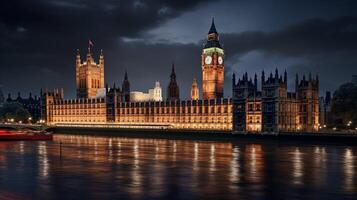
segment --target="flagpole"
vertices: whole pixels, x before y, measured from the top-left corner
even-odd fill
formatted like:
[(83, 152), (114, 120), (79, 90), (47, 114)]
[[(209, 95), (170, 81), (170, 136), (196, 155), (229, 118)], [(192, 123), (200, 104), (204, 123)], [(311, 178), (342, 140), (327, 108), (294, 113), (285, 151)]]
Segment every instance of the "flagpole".
[(88, 51), (90, 54), (90, 48), (91, 44), (90, 46), (90, 40), (88, 40)]

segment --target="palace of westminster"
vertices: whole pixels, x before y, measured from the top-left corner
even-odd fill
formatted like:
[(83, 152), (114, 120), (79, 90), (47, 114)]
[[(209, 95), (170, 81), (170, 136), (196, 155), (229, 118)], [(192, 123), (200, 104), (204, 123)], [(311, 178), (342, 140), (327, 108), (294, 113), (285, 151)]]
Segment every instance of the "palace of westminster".
[(304, 77), (300, 79), (296, 76), (294, 92), (288, 92), (287, 87), (287, 73), (280, 75), (276, 69), (275, 74), (266, 75), (263, 71), (260, 78), (262, 88), (258, 88), (258, 76), (249, 78), (247, 73), (237, 80), (234, 74), (232, 80), (232, 98), (224, 98), (223, 92), (224, 84), (224, 51), (219, 40), (219, 36), (213, 20), (208, 35), (207, 40), (202, 50), (201, 60), (202, 76), (202, 98), (199, 97), (199, 85), (194, 78), (191, 90), (191, 98), (187, 100), (181, 100), (179, 87), (176, 81), (176, 75), (174, 65), (170, 76), (170, 82), (167, 88), (167, 98), (163, 100), (161, 96), (161, 87), (157, 81), (154, 89), (150, 90), (148, 94), (130, 91), (130, 83), (126, 71), (122, 87), (105, 85), (104, 72), (104, 56), (101, 51), (98, 64), (94, 59), (89, 45), (87, 56), (82, 60), (78, 51), (76, 58), (76, 77), (77, 99), (64, 99), (63, 89), (47, 90), (41, 91), (41, 115), (48, 125), (63, 126), (108, 126), (128, 128), (147, 128), (189, 130), (233, 131), (237, 133), (241, 133), (313, 131), (318, 131), (319, 115), (319, 99), (318, 94), (319, 82), (318, 77)]

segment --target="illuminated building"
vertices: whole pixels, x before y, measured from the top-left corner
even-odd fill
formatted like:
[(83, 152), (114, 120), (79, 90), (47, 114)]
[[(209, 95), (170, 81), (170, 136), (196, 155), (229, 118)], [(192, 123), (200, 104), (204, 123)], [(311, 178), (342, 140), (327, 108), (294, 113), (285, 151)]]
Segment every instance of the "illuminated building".
[(140, 91), (134, 91), (130, 92), (130, 98), (131, 102), (138, 102), (155, 101), (162, 101), (162, 89), (159, 82), (157, 81), (155, 82), (155, 86), (153, 89), (149, 89), (148, 93), (138, 92)]
[(87, 59), (83, 62), (82, 63), (80, 55), (79, 50), (78, 50), (76, 58), (76, 78), (77, 94), (77, 98), (93, 98), (98, 97), (99, 90), (103, 90), (104, 86), (104, 56), (102, 50), (99, 59), (99, 64), (96, 63), (93, 58), (91, 52), (90, 45), (88, 48), (88, 52), (86, 58)]
[(193, 79), (193, 82), (191, 88), (191, 93), (190, 91), (191, 96), (191, 100), (198, 100), (199, 98), (199, 90), (198, 86), (197, 81), (196, 79)]
[[(169, 84), (167, 88), (167, 99), (162, 102), (161, 89), (158, 83), (148, 94), (134, 92), (130, 93), (130, 84), (126, 71), (121, 88), (116, 86), (102, 88), (104, 81), (104, 58), (102, 52), (100, 57), (99, 66), (94, 63), (89, 49), (87, 60), (82, 65), (78, 53), (76, 62), (77, 74), (77, 99), (65, 100), (62, 93), (57, 90), (51, 92), (45, 91), (42, 95), (42, 115), (47, 124), (58, 126), (113, 127), (136, 128), (172, 129), (181, 130), (206, 130), (244, 132), (252, 132), (256, 133), (267, 132), (277, 132), (314, 131), (318, 130), (319, 107), (318, 94), (319, 78), (313, 79), (310, 74), (308, 81), (304, 77), (300, 82), (297, 76), (295, 92), (287, 92), (287, 72), (284, 73), (284, 77), (280, 76), (277, 70), (266, 79), (263, 71), (261, 78), (261, 90), (258, 90), (258, 80), (256, 74), (253, 80), (248, 78), (247, 72), (237, 81), (233, 75), (233, 99), (223, 99), (224, 77), (224, 51), (220, 44), (214, 21), (212, 22), (207, 41), (202, 51), (201, 60), (202, 66), (202, 85), (203, 97), (199, 100), (199, 89), (197, 83), (194, 79), (191, 89), (191, 100), (181, 100), (174, 65), (172, 67)], [(89, 70), (91, 75), (84, 76)]]
[(208, 33), (207, 40), (202, 51), (201, 59), (202, 73), (202, 81), (203, 99), (212, 99), (223, 98), (224, 78), (224, 51), (219, 41), (219, 35), (215, 27), (214, 20), (212, 19), (211, 27)]
[[(7, 103), (18, 103), (22, 105), (29, 113), (32, 120), (36, 121), (40, 118), (41, 114), (40, 107), (40, 98), (36, 96), (32, 96), (32, 92), (31, 94), (30, 92), (28, 98), (25, 98), (21, 97), (21, 95), (19, 92), (17, 98), (12, 99), (11, 95), (9, 92), (8, 97), (6, 100)], [(1, 106), (1, 101), (0, 104)]]
[(295, 92), (287, 92), (287, 74), (285, 70), (284, 77), (278, 75), (278, 70), (276, 70), (275, 75), (271, 74), (266, 80), (264, 70), (261, 76), (262, 90), (258, 91), (257, 75), (254, 78), (254, 83), (251, 78), (249, 81), (247, 72), (237, 82), (233, 74), (233, 129), (237, 132), (284, 132), (307, 131), (318, 131), (319, 115), (319, 108), (318, 89), (319, 81), (317, 76), (314, 80), (310, 75), (308, 80), (305, 79), (305, 75), (301, 81), (296, 76), (296, 83)]

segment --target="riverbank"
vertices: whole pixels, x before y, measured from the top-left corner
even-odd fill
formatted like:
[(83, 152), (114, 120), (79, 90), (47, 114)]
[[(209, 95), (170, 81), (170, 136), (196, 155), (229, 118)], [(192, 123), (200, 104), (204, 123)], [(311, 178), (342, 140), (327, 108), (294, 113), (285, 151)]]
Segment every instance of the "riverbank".
[(244, 140), (258, 142), (262, 141), (295, 142), (300, 141), (306, 143), (323, 143), (346, 144), (357, 144), (357, 134), (349, 133), (310, 133), (306, 132), (296, 133), (263, 134), (233, 134), (229, 131), (205, 131), (183, 130), (172, 130), (168, 129), (164, 130), (148, 129), (128, 129), (106, 128), (94, 128), (72, 127), (57, 127), (49, 129), (49, 130), (54, 132), (54, 134), (60, 133), (61, 134), (87, 135), (98, 136), (114, 136), (121, 137), (140, 138), (163, 139), (195, 140), (208, 141), (240, 141)]

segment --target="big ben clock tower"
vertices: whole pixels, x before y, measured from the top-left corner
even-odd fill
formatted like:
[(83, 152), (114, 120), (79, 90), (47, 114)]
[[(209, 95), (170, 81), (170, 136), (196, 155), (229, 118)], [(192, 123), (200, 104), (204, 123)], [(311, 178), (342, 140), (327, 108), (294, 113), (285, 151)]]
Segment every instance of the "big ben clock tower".
[(202, 79), (203, 99), (212, 99), (223, 98), (224, 78), (224, 51), (221, 46), (219, 40), (219, 35), (216, 30), (214, 22), (214, 19), (212, 19), (211, 27), (208, 33), (207, 41), (204, 46), (201, 57), (202, 75)]

